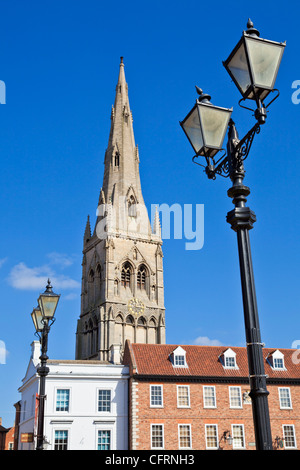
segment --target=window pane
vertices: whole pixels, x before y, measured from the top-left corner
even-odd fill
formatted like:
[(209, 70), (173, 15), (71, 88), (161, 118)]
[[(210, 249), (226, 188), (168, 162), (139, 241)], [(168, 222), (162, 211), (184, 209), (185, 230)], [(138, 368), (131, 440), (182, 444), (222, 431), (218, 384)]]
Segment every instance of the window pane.
[(235, 366), (235, 358), (233, 357), (226, 357), (225, 360), (225, 366), (228, 367), (234, 368)]
[(183, 124), (183, 127), (196, 153), (198, 153), (204, 145), (203, 142), (202, 134), (200, 126), (198, 111), (197, 107), (195, 107), (189, 116)]
[(283, 369), (284, 367), (283, 359), (281, 358), (274, 358), (274, 368), (279, 369)]
[(111, 390), (99, 390), (98, 401), (98, 411), (105, 412), (110, 412), (111, 410)]
[(187, 386), (178, 386), (177, 389), (177, 396), (178, 400), (177, 400), (179, 408), (180, 407), (188, 407), (190, 406), (189, 399), (189, 387)]
[(184, 366), (185, 364), (185, 356), (183, 355), (175, 355), (175, 365), (178, 366)]
[(241, 425), (234, 425), (232, 426), (233, 436), (233, 448), (244, 448), (244, 443), (243, 426)]
[(204, 406), (207, 407), (215, 407), (216, 405), (215, 395), (215, 391), (214, 387), (206, 386), (204, 388)]
[(223, 142), (225, 134), (227, 129), (230, 113), (221, 109), (211, 106), (201, 105), (203, 106), (199, 106), (199, 111), (201, 118), (202, 126), (204, 141), (206, 147), (215, 147), (219, 149), (222, 147)]
[(153, 385), (150, 387), (151, 391), (151, 406), (162, 406), (162, 386), (158, 385), (158, 386)]
[(152, 425), (151, 430), (152, 435), (151, 436), (151, 444), (152, 448), (163, 448), (163, 426), (161, 425)]
[(281, 59), (282, 54), (283, 50), (282, 46), (278, 46), (273, 44), (265, 43), (261, 41), (254, 40), (250, 38), (246, 39), (248, 48), (250, 61), (252, 66), (255, 84), (262, 87), (273, 87)]
[(67, 450), (68, 436), (68, 431), (64, 430), (56, 430), (55, 433), (55, 439), (54, 446), (54, 450)]
[(290, 390), (287, 388), (280, 388), (279, 391), (280, 400), (280, 404), (281, 408), (291, 408)]
[(110, 450), (111, 448), (111, 431), (109, 430), (99, 430), (98, 433), (98, 450)]
[(284, 437), (285, 447), (288, 448), (295, 448), (296, 446), (294, 432), (294, 427), (291, 425), (284, 425), (283, 428), (284, 433)]
[(228, 67), (235, 79), (238, 83), (243, 92), (245, 92), (251, 83), (246, 56), (245, 51), (244, 44), (242, 44), (233, 56), (228, 64)]
[(242, 404), (241, 397), (241, 389), (238, 387), (231, 387), (229, 388), (230, 396), (230, 406), (233, 407), (237, 408), (241, 408)]
[(67, 389), (59, 389), (61, 390), (57, 390), (56, 403), (56, 411), (69, 411), (69, 390)]
[(218, 446), (217, 430), (217, 426), (215, 425), (206, 425), (206, 447), (209, 448), (217, 448)]
[(191, 448), (191, 433), (190, 426), (188, 425), (179, 425), (179, 444), (180, 448)]

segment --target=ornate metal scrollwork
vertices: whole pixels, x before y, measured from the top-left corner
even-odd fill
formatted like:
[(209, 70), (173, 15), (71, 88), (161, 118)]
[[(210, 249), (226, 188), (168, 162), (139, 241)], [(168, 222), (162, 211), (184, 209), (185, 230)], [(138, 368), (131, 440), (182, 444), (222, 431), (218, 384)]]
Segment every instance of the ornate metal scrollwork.
[(257, 122), (255, 125), (246, 135), (238, 144), (236, 147), (237, 153), (238, 151), (239, 158), (243, 161), (246, 159), (249, 153), (255, 134), (259, 134), (260, 132), (260, 126)]
[[(253, 141), (255, 135), (260, 133), (260, 124), (257, 122), (252, 128), (241, 140), (235, 139), (231, 139), (229, 147), (231, 148), (221, 156), (217, 161), (212, 157), (209, 158), (205, 157), (207, 165), (202, 164), (195, 160), (200, 155), (195, 155), (193, 158), (193, 162), (203, 167), (209, 179), (216, 179), (216, 175), (218, 175), (226, 178), (230, 176), (230, 174), (238, 172), (243, 172), (243, 162), (247, 157), (250, 151)], [(235, 125), (232, 121), (230, 125)]]

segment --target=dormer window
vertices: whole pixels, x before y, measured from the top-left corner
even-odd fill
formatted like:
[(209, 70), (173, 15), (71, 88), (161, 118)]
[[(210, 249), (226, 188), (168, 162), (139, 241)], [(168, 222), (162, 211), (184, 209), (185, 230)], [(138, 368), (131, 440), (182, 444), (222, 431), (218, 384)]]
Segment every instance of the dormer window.
[(182, 348), (179, 346), (174, 350), (170, 356), (173, 367), (188, 367), (186, 360), (186, 351)]
[(276, 351), (269, 355), (268, 357), (268, 361), (273, 369), (276, 370), (287, 370), (285, 369), (284, 360), (284, 355), (278, 350), (276, 350)]
[(229, 347), (220, 357), (220, 359), (224, 368), (229, 369), (238, 369), (238, 367), (236, 361), (236, 353), (230, 348)]

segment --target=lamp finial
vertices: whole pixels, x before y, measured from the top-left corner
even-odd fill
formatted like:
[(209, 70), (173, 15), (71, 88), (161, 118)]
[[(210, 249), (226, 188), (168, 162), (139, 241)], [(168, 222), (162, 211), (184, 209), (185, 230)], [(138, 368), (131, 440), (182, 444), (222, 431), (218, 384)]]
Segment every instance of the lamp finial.
[(259, 37), (260, 35), (259, 31), (255, 28), (254, 29), (254, 25), (251, 19), (249, 17), (247, 24), (247, 28), (246, 33), (249, 35), (251, 35)]
[(210, 101), (211, 97), (210, 95), (203, 93), (203, 90), (197, 86), (195, 86), (197, 92), (199, 96), (198, 99), (198, 101)]
[(48, 278), (46, 289), (46, 292), (52, 292), (52, 287), (50, 279)]

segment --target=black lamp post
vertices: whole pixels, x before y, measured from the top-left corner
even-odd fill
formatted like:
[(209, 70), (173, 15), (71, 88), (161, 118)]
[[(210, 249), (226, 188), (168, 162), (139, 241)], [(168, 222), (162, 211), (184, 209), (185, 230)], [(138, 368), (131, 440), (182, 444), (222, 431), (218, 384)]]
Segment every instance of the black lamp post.
[(54, 316), (60, 295), (53, 293), (50, 281), (49, 279), (45, 292), (39, 296), (38, 301), (39, 306), (32, 311), (31, 315), (36, 330), (36, 334), (39, 336), (41, 347), (40, 365), (37, 370), (37, 372), (40, 377), (39, 404), (36, 450), (43, 450), (44, 438), (44, 411), (46, 394), (45, 396), (45, 385), (46, 377), (50, 371), (47, 365), (48, 336), (51, 326), (55, 320)]
[[(249, 232), (256, 220), (254, 212), (244, 205), (251, 190), (243, 184), (245, 172), (243, 163), (248, 155), (255, 135), (260, 132), (260, 126), (266, 122), (267, 108), (280, 95), (274, 86), (285, 44), (261, 39), (257, 30), (253, 27), (253, 23), (249, 19), (247, 29), (229, 57), (223, 64), (243, 96), (239, 103), (243, 108), (251, 109), (240, 104), (247, 99), (256, 102), (256, 109), (252, 109), (257, 122), (243, 138), (239, 139), (235, 125), (231, 118), (232, 109), (219, 108), (211, 104), (209, 96), (203, 94), (202, 90), (196, 87), (199, 97), (193, 109), (180, 124), (188, 138), (196, 154), (193, 158), (194, 162), (204, 167), (209, 179), (215, 179), (217, 175), (230, 178), (233, 183), (227, 194), (233, 201), (235, 208), (227, 214), (227, 221), (237, 234), (243, 302), (250, 384), (256, 445), (256, 450), (272, 450), (272, 441), (264, 364), (255, 289), (250, 246)], [(227, 150), (218, 160), (216, 156), (222, 148), (225, 123), (229, 123)], [(203, 106), (210, 106), (211, 112), (210, 119), (204, 119)], [(277, 92), (276, 97), (265, 103), (266, 98), (273, 92)], [(205, 165), (195, 160), (204, 156)]]

